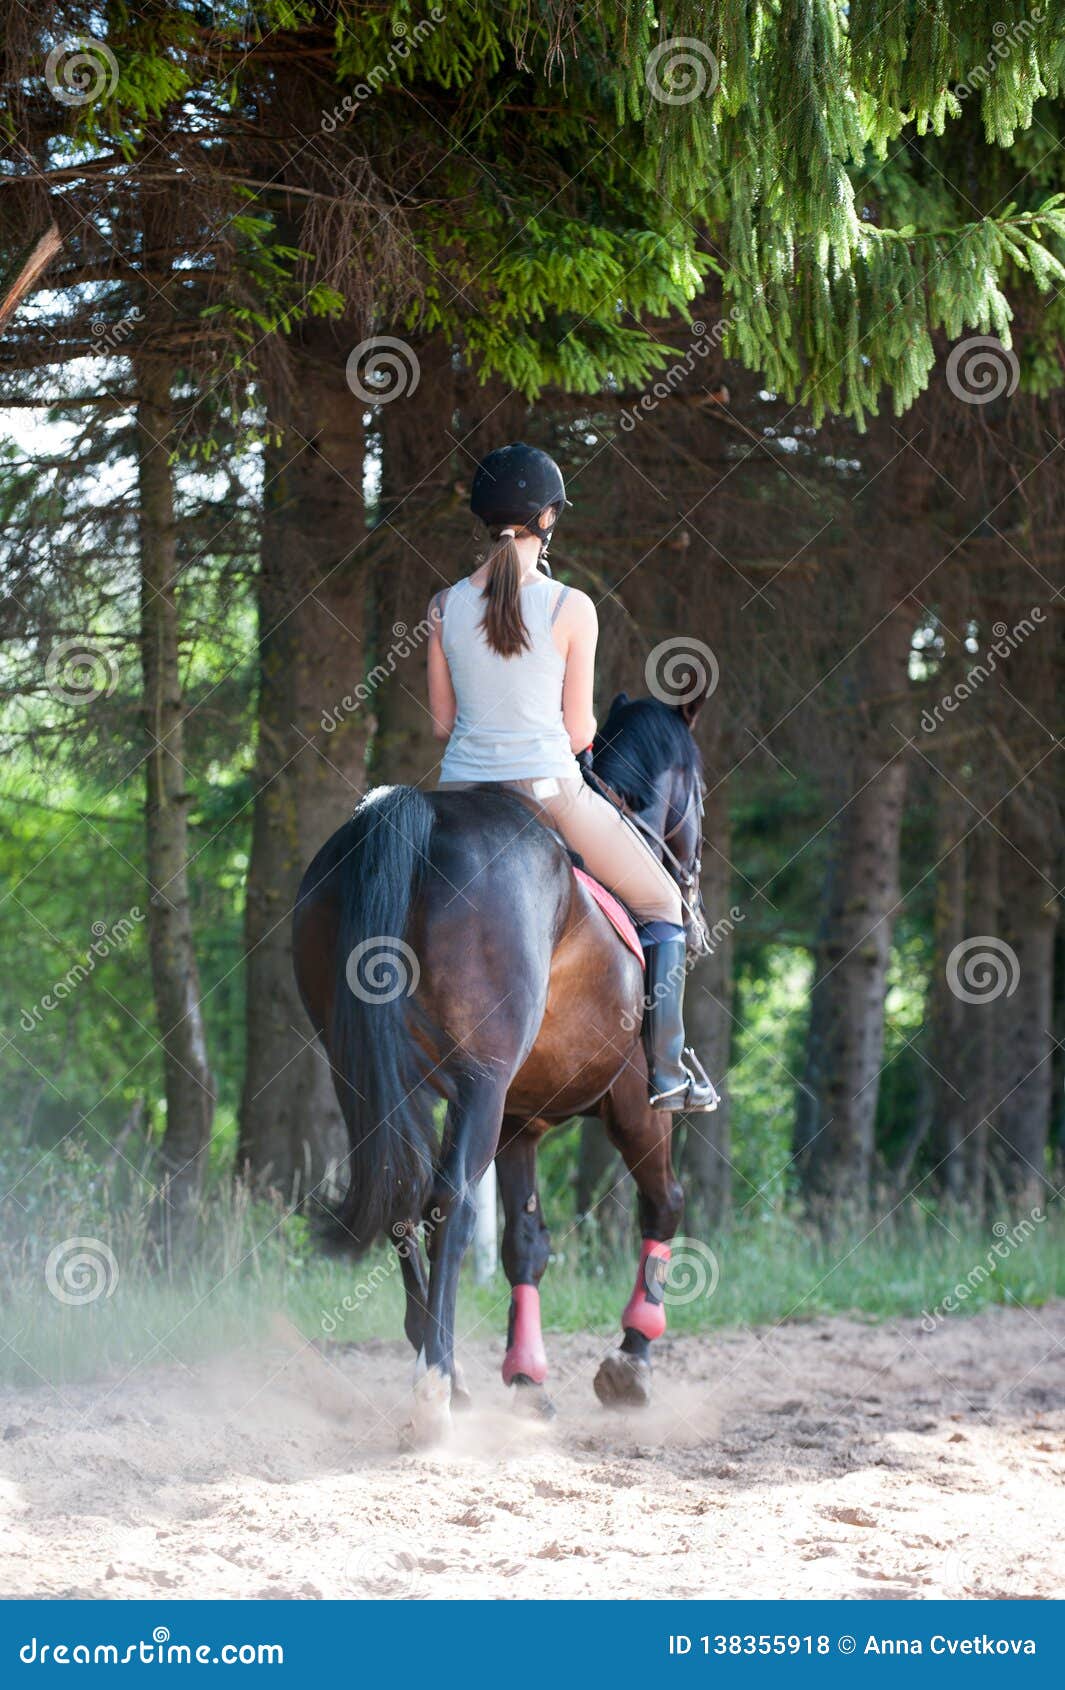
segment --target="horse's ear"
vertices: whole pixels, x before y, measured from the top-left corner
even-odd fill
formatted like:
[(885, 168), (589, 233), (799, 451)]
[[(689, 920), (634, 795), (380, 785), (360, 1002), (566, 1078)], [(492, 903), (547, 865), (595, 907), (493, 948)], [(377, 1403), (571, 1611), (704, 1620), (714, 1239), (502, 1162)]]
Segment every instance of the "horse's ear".
[(693, 694), (693, 696), (685, 696), (682, 702), (673, 707), (689, 729), (693, 730), (703, 706), (715, 688), (716, 676), (712, 675), (707, 679), (705, 687), (698, 687), (703, 675), (694, 667), (688, 671), (689, 678), (678, 677), (677, 684), (684, 695)]
[(627, 694), (623, 691), (617, 694), (612, 701), (609, 708), (608, 715), (612, 714), (616, 710), (626, 705), (630, 702)]

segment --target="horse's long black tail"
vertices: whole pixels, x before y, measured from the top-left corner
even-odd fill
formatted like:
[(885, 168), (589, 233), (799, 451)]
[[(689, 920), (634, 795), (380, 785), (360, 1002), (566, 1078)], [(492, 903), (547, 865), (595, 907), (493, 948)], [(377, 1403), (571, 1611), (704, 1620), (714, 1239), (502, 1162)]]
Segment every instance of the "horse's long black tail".
[(435, 815), (427, 798), (413, 787), (380, 788), (360, 804), (347, 828), (338, 872), (341, 896), (332, 1050), (338, 1090), (349, 1133), (346, 1193), (334, 1213), (349, 1245), (364, 1251), (386, 1228), (421, 1215), (432, 1175), (433, 1145), (432, 1091), (418, 1080), (431, 1063), (412, 1035), (412, 995), (419, 980), (420, 962), (404, 935), (425, 873)]

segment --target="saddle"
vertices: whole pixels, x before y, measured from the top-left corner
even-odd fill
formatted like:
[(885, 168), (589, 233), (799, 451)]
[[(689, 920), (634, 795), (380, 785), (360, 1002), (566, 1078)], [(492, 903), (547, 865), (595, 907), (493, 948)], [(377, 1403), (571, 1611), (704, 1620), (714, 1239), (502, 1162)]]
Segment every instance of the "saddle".
[(618, 899), (613, 895), (583, 868), (573, 863), (573, 873), (605, 915), (622, 941), (637, 957), (643, 965), (644, 953), (632, 917)]

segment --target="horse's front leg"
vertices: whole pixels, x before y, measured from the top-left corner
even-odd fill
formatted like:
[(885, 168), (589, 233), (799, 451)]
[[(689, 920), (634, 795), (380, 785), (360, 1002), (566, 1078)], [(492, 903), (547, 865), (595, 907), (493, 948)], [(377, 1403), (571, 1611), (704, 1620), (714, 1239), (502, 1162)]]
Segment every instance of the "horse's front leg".
[(651, 1399), (651, 1344), (666, 1331), (665, 1291), (671, 1241), (677, 1232), (683, 1212), (683, 1193), (671, 1164), (672, 1115), (649, 1107), (646, 1082), (639, 1063), (626, 1069), (602, 1104), (604, 1125), (612, 1142), (617, 1146), (637, 1186), (642, 1245), (634, 1290), (622, 1315), (623, 1340), (619, 1350), (605, 1357), (594, 1380), (597, 1397), (607, 1406), (645, 1406)]
[(512, 1290), (508, 1326), (507, 1347), (502, 1370), (504, 1382), (515, 1387), (520, 1405), (547, 1418), (553, 1417), (555, 1410), (543, 1387), (548, 1368), (541, 1330), (539, 1284), (549, 1259), (550, 1243), (536, 1180), (536, 1152), (545, 1125), (538, 1121), (523, 1122), (514, 1118), (504, 1118), (501, 1144), (495, 1160), (504, 1212), (502, 1263)]
[(430, 1269), (420, 1375), (415, 1384), (411, 1440), (420, 1447), (436, 1442), (448, 1432), (453, 1391), (465, 1391), (457, 1378), (454, 1354), (455, 1313), (461, 1264), (473, 1234), (476, 1216), (475, 1187), (496, 1152), (507, 1084), (497, 1076), (464, 1076), (447, 1114), (442, 1159), (434, 1181), (427, 1224)]
[(418, 1222), (412, 1220), (395, 1225), (391, 1231), (399, 1262), (405, 1297), (404, 1331), (416, 1355), (420, 1356), (424, 1346), (425, 1327), (428, 1313), (428, 1279), (421, 1249), (421, 1230)]
[[(420, 1227), (416, 1222), (403, 1223), (392, 1230), (400, 1264), (405, 1296), (404, 1330), (419, 1362), (423, 1362), (426, 1323), (428, 1315), (429, 1282), (421, 1247), (422, 1231), (431, 1232), (434, 1222), (435, 1211), (431, 1211)], [(460, 1365), (456, 1359), (453, 1370), (451, 1404), (455, 1409), (473, 1406)]]

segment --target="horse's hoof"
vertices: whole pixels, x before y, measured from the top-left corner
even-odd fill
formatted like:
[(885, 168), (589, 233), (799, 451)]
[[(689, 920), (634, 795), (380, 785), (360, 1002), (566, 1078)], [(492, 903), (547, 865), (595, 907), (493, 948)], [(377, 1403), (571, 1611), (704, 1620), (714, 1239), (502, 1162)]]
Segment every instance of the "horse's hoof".
[(452, 1392), (451, 1379), (439, 1368), (435, 1366), (428, 1369), (417, 1381), (414, 1387), (412, 1419), (400, 1434), (400, 1447), (407, 1450), (426, 1449), (438, 1444), (446, 1438), (451, 1428), (451, 1414), (450, 1407)]
[(605, 1357), (599, 1368), (594, 1381), (595, 1392), (601, 1403), (608, 1407), (647, 1407), (651, 1400), (651, 1366), (646, 1360), (619, 1350)]
[(516, 1391), (514, 1401), (516, 1411), (526, 1417), (549, 1421), (556, 1417), (557, 1411), (542, 1383), (534, 1381), (524, 1374), (516, 1374), (510, 1382)]

